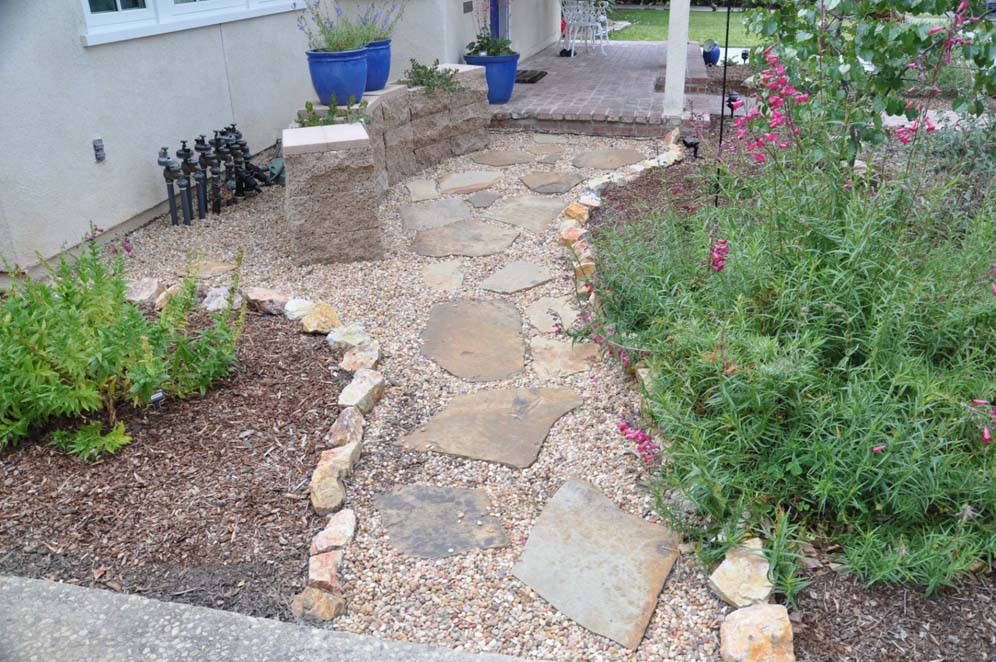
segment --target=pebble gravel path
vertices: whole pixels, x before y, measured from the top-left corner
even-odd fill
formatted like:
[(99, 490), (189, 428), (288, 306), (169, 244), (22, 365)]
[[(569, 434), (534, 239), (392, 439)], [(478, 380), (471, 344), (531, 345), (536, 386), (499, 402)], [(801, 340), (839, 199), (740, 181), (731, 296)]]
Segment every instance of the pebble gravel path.
[[(276, 288), (297, 296), (330, 303), (343, 317), (362, 324), (381, 344), (389, 389), (368, 422), (363, 455), (350, 478), (348, 504), (357, 513), (358, 529), (340, 570), (348, 611), (331, 626), (338, 630), (412, 642), (442, 645), (470, 652), (493, 652), (546, 660), (715, 660), (719, 654), (718, 627), (728, 609), (708, 590), (703, 570), (692, 556), (682, 555), (666, 582), (642, 644), (632, 652), (575, 624), (510, 573), (544, 504), (571, 476), (591, 483), (621, 509), (657, 523), (642, 466), (632, 444), (617, 432), (618, 415), (636, 410), (640, 399), (618, 367), (597, 360), (582, 372), (540, 379), (527, 349), (524, 369), (500, 380), (474, 384), (450, 374), (422, 352), (422, 336), (434, 304), (468, 299), (512, 302), (522, 315), (522, 338), (552, 337), (529, 324), (526, 310), (542, 298), (563, 298), (575, 292), (572, 270), (553, 223), (536, 233), (524, 229), (510, 247), (492, 256), (424, 258), (411, 250), (415, 232), (402, 226), (401, 209), (413, 204), (409, 188), (402, 182), (391, 189), (380, 208), (386, 247), (384, 260), (349, 264), (295, 266), (284, 224), (282, 189), (271, 189), (190, 228), (173, 228), (162, 218), (133, 234), (129, 274), (170, 279), (180, 274), (190, 254), (205, 260), (232, 261), (240, 248), (244, 250), (243, 285)], [(398, 440), (424, 425), (456, 396), (488, 389), (567, 387), (578, 393), (583, 404), (555, 421), (535, 463), (523, 469), (402, 447)], [(510, 544), (437, 559), (409, 557), (394, 549), (378, 513), (376, 497), (406, 484), (484, 490)], [(535, 162), (480, 166), (470, 156), (453, 159), (418, 175), (416, 189), (425, 194), (425, 181), (469, 171), (496, 170), (501, 176), (487, 190), (505, 199), (533, 194), (520, 179), (537, 171), (568, 172), (587, 178), (608, 174), (605, 170), (575, 167), (571, 162), (592, 150), (629, 149), (651, 158), (664, 148), (653, 141), (572, 136), (549, 155), (533, 134), (493, 134), (491, 149), (536, 154)], [(529, 289), (503, 294), (482, 289), (483, 281), (513, 261), (529, 262), (550, 272), (552, 279)], [(444, 289), (428, 286), (422, 277), (427, 266), (458, 263), (463, 282)], [(484, 210), (470, 206), (470, 218), (504, 228)], [(568, 203), (574, 198), (569, 193), (545, 196)], [(449, 196), (470, 200), (474, 191)]]

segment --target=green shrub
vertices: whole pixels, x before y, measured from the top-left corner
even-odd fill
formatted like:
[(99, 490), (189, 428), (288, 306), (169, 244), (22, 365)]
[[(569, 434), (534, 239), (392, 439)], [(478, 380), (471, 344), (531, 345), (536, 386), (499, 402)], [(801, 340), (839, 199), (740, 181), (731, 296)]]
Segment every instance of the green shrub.
[[(828, 164), (813, 168), (810, 152), (784, 151), (779, 161), (723, 183), (727, 207), (703, 207), (690, 218), (663, 209), (639, 225), (617, 229), (600, 241), (597, 290), (602, 302), (600, 321), (628, 345), (646, 350), (654, 378), (646, 394), (646, 411), (670, 442), (661, 474), (661, 509), (687, 534), (700, 539), (707, 554), (716, 555), (750, 531), (779, 530), (778, 558), (792, 558), (784, 533), (798, 526), (796, 537), (825, 536), (841, 544), (849, 566), (865, 580), (913, 582), (934, 590), (996, 555), (996, 448), (985, 439), (992, 407), (971, 402), (996, 400), (996, 305), (992, 248), (996, 239), (996, 196), (991, 182), (980, 205), (962, 209), (950, 205), (948, 182), (920, 170), (864, 179), (850, 168)], [(670, 506), (662, 491), (674, 489), (698, 505), (698, 515), (690, 519)], [(794, 590), (784, 565), (775, 573), (785, 593)], [(712, 256), (725, 239), (729, 256)]]
[[(137, 406), (145, 405), (158, 389), (182, 397), (204, 392), (210, 383), (229, 374), (235, 362), (235, 351), (244, 313), (230, 310), (212, 316), (211, 326), (201, 330), (190, 329), (190, 317), (196, 306), (195, 283), (188, 277), (179, 292), (169, 300), (156, 321), (148, 319), (137, 306), (126, 300), (123, 256), (104, 254), (92, 237), (83, 243), (79, 258), (62, 258), (50, 272), (50, 282), (18, 277), (0, 304), (0, 450), (23, 440), (53, 421), (80, 423), (74, 430), (57, 430), (52, 442), (83, 458), (114, 451), (130, 441), (117, 419), (116, 407), (125, 401)], [(102, 412), (111, 431), (102, 435), (102, 423), (90, 419)], [(232, 297), (238, 286), (237, 274), (232, 280)]]
[(414, 59), (410, 59), (410, 67), (405, 73), (405, 77), (403, 81), (408, 88), (422, 87), (428, 95), (438, 90), (445, 91), (455, 91), (463, 88), (462, 84), (454, 78), (458, 72), (454, 69), (440, 68), (438, 58), (430, 65), (422, 65)]
[(357, 104), (355, 97), (351, 96), (345, 106), (339, 106), (334, 92), (330, 98), (328, 111), (320, 114), (315, 108), (311, 101), (305, 102), (305, 110), (298, 112), (297, 121), (303, 127), (326, 126), (339, 124), (362, 123), (369, 123), (366, 114), (368, 104), (365, 100)]

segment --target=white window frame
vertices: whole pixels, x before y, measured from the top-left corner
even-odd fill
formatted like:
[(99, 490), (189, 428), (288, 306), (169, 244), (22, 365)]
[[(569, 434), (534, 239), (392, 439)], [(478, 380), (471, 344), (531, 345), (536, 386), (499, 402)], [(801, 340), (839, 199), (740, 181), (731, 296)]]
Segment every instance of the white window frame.
[(91, 13), (88, 0), (81, 0), (85, 22), (85, 32), (81, 37), (82, 44), (88, 47), (225, 23), (301, 9), (303, 3), (292, 0), (201, 0), (176, 5), (173, 0), (145, 0), (146, 8), (111, 12)]

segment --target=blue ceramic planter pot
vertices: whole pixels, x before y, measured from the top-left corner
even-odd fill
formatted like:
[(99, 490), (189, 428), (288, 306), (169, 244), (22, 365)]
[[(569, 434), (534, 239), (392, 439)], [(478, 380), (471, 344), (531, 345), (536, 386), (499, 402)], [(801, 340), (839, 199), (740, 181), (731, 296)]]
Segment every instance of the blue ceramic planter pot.
[(519, 54), (496, 56), (467, 55), (463, 58), (467, 64), (485, 66), (488, 85), (488, 100), (490, 104), (495, 105), (507, 103), (511, 98), (515, 82)]
[(338, 105), (346, 105), (351, 97), (358, 103), (362, 98), (366, 87), (367, 75), (367, 56), (366, 49), (339, 52), (307, 51), (309, 69), (314, 89), (322, 104), (328, 105), (331, 97), (334, 93)]
[(389, 78), (391, 59), (391, 39), (371, 42), (366, 46), (367, 61), (366, 91), (374, 91), (383, 89), (386, 85)]
[(721, 50), (719, 46), (714, 46), (714, 48), (710, 51), (703, 50), (703, 59), (706, 66), (714, 66), (718, 64), (721, 54)]

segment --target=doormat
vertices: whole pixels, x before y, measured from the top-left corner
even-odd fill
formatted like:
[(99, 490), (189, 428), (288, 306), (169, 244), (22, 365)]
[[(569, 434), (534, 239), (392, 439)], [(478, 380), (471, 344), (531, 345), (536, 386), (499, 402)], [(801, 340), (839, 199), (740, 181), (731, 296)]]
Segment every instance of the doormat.
[(516, 83), (531, 84), (537, 82), (547, 75), (548, 72), (535, 70), (517, 70), (515, 81)]

